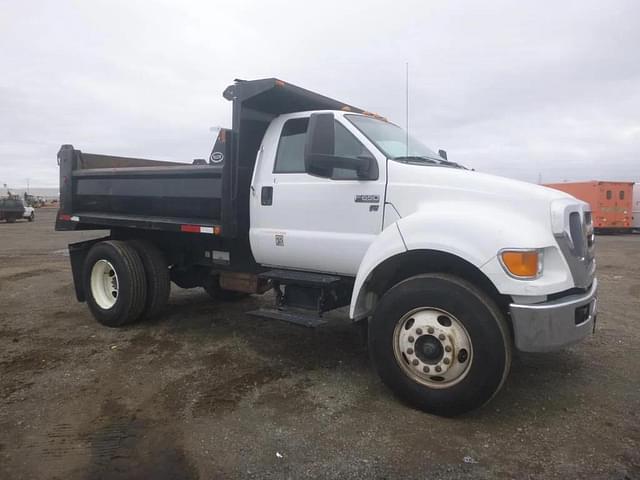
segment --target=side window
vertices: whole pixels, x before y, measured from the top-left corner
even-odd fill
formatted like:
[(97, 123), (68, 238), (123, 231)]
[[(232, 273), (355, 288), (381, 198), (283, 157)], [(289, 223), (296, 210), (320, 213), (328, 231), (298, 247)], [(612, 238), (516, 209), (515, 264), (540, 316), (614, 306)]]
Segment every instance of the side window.
[(625, 196), (624, 194), (625, 192), (621, 190), (619, 192), (619, 198), (620, 200), (624, 200)]
[(291, 119), (285, 122), (282, 130), (275, 161), (274, 173), (305, 173), (304, 156), (305, 137), (308, 125), (308, 118), (300, 118), (298, 119)]
[(611, 200), (612, 198), (612, 192), (611, 190), (607, 190), (606, 193), (606, 198), (607, 200)]
[[(334, 121), (335, 131), (335, 141), (334, 152), (336, 156), (355, 158), (362, 156), (373, 157), (360, 141), (340, 123)], [(358, 180), (357, 172), (351, 170), (338, 168), (334, 168), (332, 179), (337, 180)]]

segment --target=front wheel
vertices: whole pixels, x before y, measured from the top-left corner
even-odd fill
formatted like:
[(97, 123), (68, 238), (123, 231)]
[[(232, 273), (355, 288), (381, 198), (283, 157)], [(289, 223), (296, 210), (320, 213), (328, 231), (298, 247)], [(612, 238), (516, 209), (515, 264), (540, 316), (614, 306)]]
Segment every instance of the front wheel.
[(454, 416), (482, 406), (498, 392), (507, 377), (511, 361), (511, 338), (504, 316), (490, 298), (471, 284), (455, 276), (443, 274), (428, 274), (412, 277), (399, 283), (384, 294), (378, 305), (369, 327), (369, 349), (373, 364), (384, 383), (401, 398), (421, 410), (443, 416)]
[(35, 215), (33, 211), (29, 216), (28, 219), (29, 222), (33, 222), (35, 218)]

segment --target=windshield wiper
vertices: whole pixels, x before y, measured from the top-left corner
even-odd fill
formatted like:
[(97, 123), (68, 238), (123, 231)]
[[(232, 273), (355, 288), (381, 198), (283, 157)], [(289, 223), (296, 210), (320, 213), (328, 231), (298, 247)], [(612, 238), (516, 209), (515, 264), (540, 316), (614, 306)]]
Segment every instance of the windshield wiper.
[(440, 160), (440, 162), (444, 165), (450, 166), (455, 168), (468, 169), (468, 168), (462, 165), (455, 162), (450, 161), (446, 160)]
[(438, 165), (442, 161), (431, 158), (423, 156), (399, 156), (397, 157), (393, 157), (393, 161), (394, 160), (407, 163), (412, 162), (418, 162), (423, 163), (434, 164)]
[(395, 160), (407, 163), (413, 162), (417, 162), (438, 165), (442, 165), (454, 168), (467, 169), (467, 168), (455, 162), (450, 161), (440, 158), (435, 159), (430, 157), (422, 156), (404, 156), (394, 157), (393, 160)]

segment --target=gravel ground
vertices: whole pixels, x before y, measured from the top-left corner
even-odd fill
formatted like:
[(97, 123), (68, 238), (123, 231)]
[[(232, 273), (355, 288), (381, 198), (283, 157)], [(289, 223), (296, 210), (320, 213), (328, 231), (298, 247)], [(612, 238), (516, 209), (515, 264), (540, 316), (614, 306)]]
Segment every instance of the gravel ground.
[(122, 329), (100, 327), (74, 296), (65, 244), (93, 236), (92, 232), (53, 233), (54, 210), (38, 209), (35, 223), (0, 224), (0, 478), (293, 478), (587, 478), (640, 479), (640, 235), (600, 236), (596, 242), (601, 284), (597, 334), (570, 349), (543, 355), (517, 355), (503, 391), (485, 408), (454, 420), (435, 417), (407, 408), (386, 390), (370, 368), (365, 347), (343, 311), (331, 315), (328, 324), (315, 330), (250, 317), (243, 313), (270, 302), (270, 298), (255, 296), (237, 303), (213, 303), (202, 290), (183, 290), (174, 286), (167, 312), (158, 319)]

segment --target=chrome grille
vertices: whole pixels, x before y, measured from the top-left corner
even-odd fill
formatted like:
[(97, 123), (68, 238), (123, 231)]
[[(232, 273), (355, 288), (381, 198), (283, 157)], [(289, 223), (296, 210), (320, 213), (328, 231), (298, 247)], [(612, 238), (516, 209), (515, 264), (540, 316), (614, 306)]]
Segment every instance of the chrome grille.
[(586, 249), (587, 241), (585, 227), (584, 229), (579, 212), (571, 212), (569, 219), (570, 234), (573, 245), (572, 252), (576, 257), (586, 257)]
[(594, 248), (595, 238), (593, 229), (591, 212), (582, 210), (574, 207), (568, 215), (568, 227), (563, 234), (555, 236), (561, 249), (570, 268), (576, 287), (585, 288), (589, 286), (592, 281), (595, 274), (595, 253)]

